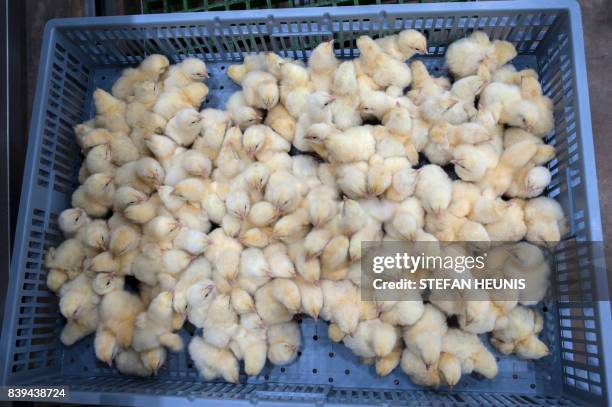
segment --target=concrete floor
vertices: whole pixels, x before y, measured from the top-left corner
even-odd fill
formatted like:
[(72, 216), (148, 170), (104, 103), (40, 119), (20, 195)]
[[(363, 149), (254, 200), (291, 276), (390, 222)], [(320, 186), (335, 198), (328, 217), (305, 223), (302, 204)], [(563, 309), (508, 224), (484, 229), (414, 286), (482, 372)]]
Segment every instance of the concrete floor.
[(605, 245), (607, 254), (612, 248), (612, 161), (610, 157), (612, 153), (612, 140), (610, 131), (612, 127), (612, 116), (609, 108), (612, 96), (612, 1), (608, 0), (581, 0), (586, 51), (593, 133), (596, 155), (596, 164), (599, 184), (600, 202)]
[[(582, 11), (588, 70), (593, 130), (596, 152), (596, 164), (599, 181), (600, 203), (606, 245), (608, 249), (612, 249), (612, 137), (610, 133), (612, 126), (612, 116), (609, 112), (609, 105), (612, 99), (612, 0), (580, 0)], [(78, 0), (48, 0), (43, 8), (38, 0), (26, 0), (27, 16), (29, 29), (27, 30), (27, 73), (28, 111), (31, 111), (31, 102), (35, 84), (42, 31), (47, 20), (56, 17), (73, 17), (83, 15), (83, 3)], [(129, 11), (134, 12), (132, 5), (127, 1)], [(121, 4), (118, 9), (124, 9)]]

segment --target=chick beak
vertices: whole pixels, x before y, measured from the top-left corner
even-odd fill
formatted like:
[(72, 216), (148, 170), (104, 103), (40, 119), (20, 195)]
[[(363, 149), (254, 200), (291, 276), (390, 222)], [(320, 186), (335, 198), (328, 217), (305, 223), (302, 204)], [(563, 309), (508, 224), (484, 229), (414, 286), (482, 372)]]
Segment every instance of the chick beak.
[(422, 49), (420, 49), (421, 54), (428, 55), (429, 55), (428, 49), (426, 48)]
[(331, 102), (332, 102), (336, 101), (337, 98), (335, 96), (331, 95), (329, 99), (330, 101)]
[(312, 317), (315, 321), (315, 323), (318, 319), (318, 314), (317, 312), (313, 312), (311, 315)]
[(207, 72), (205, 72), (203, 76), (203, 77), (208, 79), (208, 77), (209, 79), (211, 75)]
[(112, 367), (112, 358), (113, 357), (109, 358), (106, 360), (105, 361), (109, 367)]

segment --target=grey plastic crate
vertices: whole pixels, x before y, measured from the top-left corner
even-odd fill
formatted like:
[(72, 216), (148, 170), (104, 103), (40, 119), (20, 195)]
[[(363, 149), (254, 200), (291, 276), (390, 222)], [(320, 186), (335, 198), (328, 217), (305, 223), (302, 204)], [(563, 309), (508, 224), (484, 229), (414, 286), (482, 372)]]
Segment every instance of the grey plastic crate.
[[(303, 347), (297, 361), (286, 367), (267, 366), (258, 377), (241, 378), (242, 385), (203, 382), (185, 352), (171, 356), (158, 376), (145, 380), (123, 376), (94, 358), (91, 337), (67, 349), (57, 340), (63, 323), (55, 296), (46, 289), (43, 262), (44, 252), (61, 241), (56, 216), (67, 207), (76, 184), (79, 156), (71, 126), (94, 115), (90, 96), (97, 86), (108, 90), (123, 68), (136, 64), (151, 52), (164, 53), (176, 62), (188, 56), (202, 57), (212, 69), (208, 106), (218, 107), (236, 87), (223, 73), (229, 64), (240, 60), (245, 52), (270, 50), (305, 59), (314, 45), (334, 37), (339, 57), (355, 57), (355, 39), (362, 34), (381, 36), (414, 27), (428, 35), (430, 56), (425, 60), (434, 72), (444, 70), (443, 56), (446, 45), (475, 29), (483, 29), (493, 37), (512, 41), (520, 51), (515, 64), (532, 67), (540, 73), (544, 90), (554, 101), (555, 129), (549, 140), (559, 155), (550, 165), (554, 178), (548, 193), (560, 201), (572, 225), (570, 240), (602, 241), (580, 11), (576, 2), (569, 0), (538, 2), (529, 1), (367, 6), (358, 7), (240, 11), (53, 20), (46, 27), (29, 138), (29, 144), (0, 350), (0, 385), (37, 384), (70, 386), (72, 402), (86, 404), (155, 405), (191, 404), (194, 399), (215, 399), (215, 405), (255, 402), (262, 405), (284, 403), (416, 405), (610, 405), (612, 359), (610, 302), (543, 303), (545, 319), (544, 339), (550, 346), (553, 355), (533, 363), (499, 355), (499, 376), (491, 381), (468, 375), (450, 392), (426, 390), (414, 386), (400, 370), (384, 378), (377, 378), (372, 367), (361, 365), (346, 348), (327, 339), (327, 324), (306, 319), (302, 324)], [(586, 253), (584, 267), (596, 290), (606, 290), (606, 275), (595, 273), (591, 259), (601, 258), (601, 253)], [(564, 282), (563, 261), (559, 255), (556, 260), (558, 279)], [(181, 332), (187, 340), (194, 330), (187, 327)], [(592, 294), (584, 288), (585, 299)]]

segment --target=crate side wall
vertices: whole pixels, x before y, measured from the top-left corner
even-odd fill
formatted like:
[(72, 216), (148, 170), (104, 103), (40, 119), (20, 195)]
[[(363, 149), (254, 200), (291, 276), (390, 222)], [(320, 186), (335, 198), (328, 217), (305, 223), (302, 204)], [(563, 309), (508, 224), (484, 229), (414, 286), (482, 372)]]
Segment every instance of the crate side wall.
[[(541, 45), (539, 51), (539, 68), (544, 92), (552, 99), (555, 113), (555, 131), (547, 140), (557, 150), (557, 156), (549, 165), (553, 178), (548, 194), (561, 203), (567, 216), (569, 229), (568, 235), (555, 250), (554, 270), (557, 293), (562, 293), (556, 305), (556, 319), (559, 348), (557, 352), (561, 383), (565, 393), (581, 400), (604, 404), (609, 397), (604, 349), (606, 340), (601, 318), (609, 318), (609, 309), (602, 315), (600, 306), (609, 307), (609, 301), (598, 304), (597, 298), (607, 298), (596, 291), (608, 286), (605, 271), (605, 263), (600, 228), (593, 228), (591, 223), (600, 221), (598, 208), (593, 210), (593, 199), (598, 203), (598, 196), (589, 189), (597, 185), (594, 157), (584, 152), (589, 145), (592, 150), (592, 141), (590, 121), (581, 120), (580, 114), (591, 115), (588, 111), (579, 112), (580, 97), (588, 99), (588, 89), (580, 87), (577, 69), (580, 63), (584, 64), (575, 53), (577, 42), (582, 43), (582, 38), (572, 38), (572, 19), (577, 17), (568, 13), (560, 24)], [(591, 247), (584, 246), (584, 252), (573, 250), (574, 242), (591, 242)], [(576, 302), (579, 297), (583, 302)]]
[(72, 192), (78, 185), (77, 176), (80, 159), (72, 127), (84, 118), (88, 103), (90, 78), (92, 68), (80, 54), (70, 49), (70, 44), (56, 31), (48, 29), (39, 71), (37, 93), (30, 128), (28, 152), (20, 208), (18, 230), (11, 268), (10, 294), (7, 299), (3, 345), (6, 351), (3, 369), (3, 383), (11, 383), (58, 371), (61, 367), (62, 348), (59, 337), (64, 322), (59, 311), (57, 297), (46, 288), (47, 271), (44, 267), (44, 259), (47, 249), (58, 245), (63, 239), (57, 223), (58, 215), (69, 206)]

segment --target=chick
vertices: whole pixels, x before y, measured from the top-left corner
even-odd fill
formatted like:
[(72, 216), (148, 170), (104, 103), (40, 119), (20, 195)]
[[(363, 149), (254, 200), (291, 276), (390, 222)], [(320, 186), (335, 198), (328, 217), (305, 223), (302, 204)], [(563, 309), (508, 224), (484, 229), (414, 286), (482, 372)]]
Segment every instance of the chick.
[(248, 248), (242, 251), (240, 259), (240, 274), (239, 283), (241, 287), (251, 293), (254, 293), (258, 288), (266, 283), (271, 277), (270, 267), (262, 251), (257, 248)]
[(285, 365), (291, 363), (296, 357), (301, 344), (301, 337), (298, 324), (294, 322), (286, 322), (272, 325), (268, 329), (268, 352), (267, 356), (269, 361), (276, 365)]
[(192, 144), (202, 128), (202, 118), (198, 111), (192, 108), (186, 108), (177, 112), (175, 116), (168, 121), (164, 133), (179, 145), (184, 146), (188, 146)]
[(201, 375), (207, 380), (212, 380), (221, 377), (226, 381), (232, 383), (238, 383), (239, 379), (239, 366), (238, 361), (231, 351), (227, 349), (218, 348), (205, 342), (201, 337), (197, 336), (191, 340), (188, 348), (190, 356)]
[(122, 290), (117, 290), (105, 295), (100, 304), (99, 316), (100, 322), (96, 336), (95, 344), (96, 356), (101, 360), (111, 365), (116, 352), (120, 349), (128, 348), (131, 344), (135, 320), (138, 314), (144, 311), (144, 307), (138, 296)]
[(77, 235), (77, 238), (84, 244), (84, 248), (88, 257), (94, 257), (99, 253), (108, 249), (110, 234), (106, 221), (102, 220), (93, 220), (82, 228)]
[(402, 202), (395, 211), (392, 218), (385, 222), (385, 229), (390, 236), (397, 239), (414, 240), (416, 237), (419, 230), (423, 228), (424, 224), (424, 210), (419, 200), (415, 198), (408, 198)]
[[(341, 235), (337, 235), (329, 241), (323, 250), (320, 256), (321, 276), (326, 279), (338, 279), (343, 275), (338, 271), (342, 270), (342, 266), (349, 260), (349, 255), (350, 241), (348, 237)], [(335, 278), (330, 275), (329, 271), (333, 271)]]
[(474, 372), (479, 373), (485, 377), (491, 379), (497, 375), (498, 369), (497, 363), (494, 355), (483, 345), (478, 337), (474, 334), (465, 332), (459, 329), (450, 328), (442, 338), (442, 351), (451, 354), (456, 357), (461, 365), (461, 369), (463, 374)]
[(424, 312), (424, 304), (416, 295), (415, 298), (411, 300), (406, 300), (398, 301), (392, 306), (381, 313), (380, 318), (381, 321), (395, 326), (407, 326), (415, 324), (422, 316)]
[(402, 369), (410, 378), (415, 384), (422, 386), (433, 387), (435, 388), (439, 386), (440, 382), (440, 378), (438, 370), (436, 366), (427, 366), (420, 357), (406, 347), (403, 352), (401, 357), (400, 366)]
[(506, 192), (506, 195), (510, 197), (529, 198), (533, 198), (541, 195), (551, 182), (552, 178), (550, 170), (543, 166), (535, 166), (527, 165), (527, 166), (518, 171), (509, 188)]
[(203, 331), (203, 338), (207, 343), (220, 348), (224, 348), (228, 346), (233, 336), (236, 332), (238, 328), (238, 317), (231, 304), (231, 296), (219, 293), (211, 302), (202, 325)]
[(64, 241), (56, 248), (49, 248), (45, 256), (45, 267), (49, 269), (60, 269), (70, 274), (79, 273), (82, 269), (86, 254), (84, 246), (80, 240), (72, 238)]
[(360, 161), (366, 161), (375, 153), (376, 143), (370, 128), (366, 126), (362, 126), (350, 128), (343, 132), (339, 132), (331, 126), (321, 123), (311, 126), (305, 135), (305, 139), (312, 143), (322, 144), (330, 155), (330, 158), (341, 163), (348, 163)]
[(359, 318), (359, 294), (357, 289), (349, 280), (334, 281), (326, 280), (322, 280), (321, 285), (324, 300), (323, 307), (320, 314), (323, 319), (336, 323), (341, 331), (350, 334), (356, 331)]
[(225, 106), (226, 110), (230, 113), (233, 124), (238, 126), (242, 131), (251, 125), (261, 122), (262, 116), (260, 112), (248, 104), (243, 91), (238, 91), (231, 95), (227, 101)]
[(524, 78), (520, 87), (499, 82), (492, 82), (484, 89), (479, 100), (479, 108), (491, 112), (496, 120), (501, 123), (522, 128), (537, 136), (544, 137), (553, 127), (552, 103), (550, 99), (541, 95), (538, 82), (533, 78)]
[(371, 319), (373, 320), (361, 321), (358, 325), (356, 331), (352, 334), (346, 335), (343, 339), (344, 344), (358, 356), (363, 358), (380, 357), (386, 357), (393, 349), (397, 340), (397, 331), (393, 326), (378, 319)]
[(487, 34), (481, 31), (475, 31), (470, 36), (454, 42), (448, 48), (445, 55), (445, 59), (450, 71), (455, 77), (460, 78), (477, 74), (488, 80), (493, 72), (499, 67), (508, 62), (516, 56), (517, 52), (513, 45), (506, 41), (490, 41)]
[(174, 311), (178, 313), (185, 313), (187, 309), (187, 292), (190, 287), (205, 280), (211, 281), (210, 280), (212, 273), (210, 262), (205, 257), (201, 256), (194, 259), (180, 276), (177, 281), (174, 287), (173, 306)]
[(400, 363), (401, 358), (403, 350), (401, 335), (396, 335), (397, 337), (396, 343), (391, 352), (383, 357), (376, 358), (376, 372), (379, 376), (383, 377), (391, 373)]
[(543, 330), (543, 320), (541, 315), (536, 311), (530, 308), (520, 306), (513, 309), (508, 315), (508, 322), (503, 328), (494, 330), (491, 340), (491, 344), (502, 353), (506, 354), (515, 353), (520, 357), (524, 359), (539, 359), (546, 356), (550, 353), (548, 348), (545, 343), (538, 339), (538, 334)]
[(531, 160), (537, 150), (537, 145), (529, 141), (524, 141), (512, 145), (504, 150), (500, 157), (498, 164), (494, 167), (487, 170), (484, 177), (477, 183), (484, 194), (495, 196), (499, 196), (506, 192), (510, 187), (514, 178), (516, 173)]
[(545, 164), (554, 158), (555, 154), (555, 150), (554, 146), (543, 143), (542, 139), (520, 128), (508, 128), (504, 133), (504, 148), (507, 148), (512, 145), (523, 141), (530, 140), (538, 146), (536, 153), (530, 162), (530, 164), (537, 166)]
[(228, 77), (238, 84), (242, 84), (241, 83), (244, 77), (248, 72), (255, 70), (266, 71), (267, 69), (267, 57), (266, 53), (259, 53), (251, 55), (245, 55), (242, 64), (235, 64), (228, 67), (227, 73)]
[(208, 191), (208, 185), (206, 181), (200, 178), (192, 177), (183, 180), (177, 183), (174, 190), (174, 195), (185, 201), (189, 203), (196, 204), (200, 204)]
[(230, 344), (230, 348), (234, 354), (238, 359), (244, 360), (245, 372), (248, 376), (258, 375), (265, 365), (267, 357), (267, 327), (255, 311), (241, 316), (239, 329)]
[(287, 110), (283, 105), (279, 103), (270, 110), (267, 113), (264, 123), (271, 128), (289, 142), (291, 142), (294, 138), (297, 124), (295, 119)]
[(153, 112), (168, 120), (175, 116), (178, 111), (187, 108), (199, 108), (202, 103), (208, 94), (208, 88), (205, 84), (198, 82), (193, 82), (181, 88), (175, 88), (164, 91), (159, 97), (153, 108)]
[(140, 121), (140, 116), (153, 107), (161, 91), (161, 86), (158, 86), (157, 82), (152, 80), (139, 83), (135, 86), (133, 95), (127, 98), (128, 103), (126, 111), (126, 119), (129, 125), (133, 127)]
[(254, 204), (250, 209), (248, 218), (249, 222), (256, 226), (266, 226), (271, 224), (277, 217), (277, 213), (273, 205), (266, 201), (261, 201)]
[(95, 120), (97, 125), (105, 128), (110, 131), (115, 131), (122, 132), (126, 134), (131, 130), (125, 119), (126, 109), (126, 103), (116, 98), (104, 90), (97, 88), (93, 95), (96, 111), (96, 116)]
[(408, 166), (406, 166), (398, 170), (393, 174), (391, 184), (384, 195), (386, 199), (396, 202), (400, 202), (411, 196), (414, 192), (416, 187), (418, 176), (417, 172)]
[(208, 178), (212, 170), (212, 165), (210, 159), (202, 153), (196, 150), (187, 150), (174, 156), (169, 163), (164, 180), (164, 185), (174, 186), (184, 179), (194, 176), (197, 177)]
[(151, 193), (155, 189), (162, 183), (165, 175), (165, 171), (158, 161), (150, 157), (141, 157), (138, 161), (127, 163), (117, 169), (115, 176), (115, 183), (118, 187), (123, 186), (130, 186), (147, 194)]
[[(200, 328), (205, 325), (211, 305), (219, 293), (214, 283), (210, 279), (204, 278), (199, 280), (194, 284), (187, 288), (185, 295), (187, 318), (194, 326)], [(185, 308), (181, 307), (183, 298), (179, 297), (179, 302), (173, 306), (175, 307), (183, 308), (183, 313)], [(226, 310), (227, 314), (232, 310)]]
[(347, 96), (351, 96), (356, 95), (359, 89), (354, 61), (345, 61), (340, 64), (336, 70), (333, 77), (333, 81), (331, 85), (331, 90), (334, 95)]
[(164, 80), (164, 92), (176, 88), (182, 88), (194, 82), (200, 82), (209, 77), (205, 63), (197, 58), (187, 58), (181, 62), (170, 67)]
[(553, 249), (559, 241), (567, 232), (567, 226), (566, 219), (560, 204), (552, 198), (544, 197), (539, 197), (527, 201), (524, 208), (525, 223), (527, 228), (526, 239), (531, 242), (547, 245)]
[(89, 173), (90, 174), (100, 173), (113, 174), (115, 170), (115, 166), (112, 162), (112, 158), (110, 145), (106, 144), (101, 144), (92, 148), (87, 154), (84, 165)]
[(300, 311), (301, 302), (300, 291), (296, 283), (288, 279), (276, 278), (261, 286), (255, 293), (255, 304), (257, 312), (266, 323), (270, 325), (290, 321), (296, 313)]
[(425, 36), (418, 31), (411, 29), (404, 30), (397, 34), (380, 38), (376, 40), (376, 42), (384, 52), (392, 57), (401, 61), (404, 61), (411, 58), (414, 54), (427, 54), (427, 40)]
[(407, 349), (424, 362), (426, 366), (433, 366), (437, 361), (441, 351), (443, 337), (447, 331), (446, 318), (444, 314), (431, 304), (424, 305), (424, 311), (420, 319), (413, 325), (404, 329), (403, 338)]
[(120, 78), (115, 83), (112, 88), (112, 95), (121, 99), (126, 99), (133, 94), (138, 84), (144, 81), (157, 81), (165, 72), (169, 66), (169, 61), (167, 57), (159, 54), (152, 54), (142, 61), (137, 68), (129, 68), (124, 70)]
[(415, 192), (415, 196), (421, 199), (424, 209), (428, 212), (439, 212), (447, 209), (450, 203), (452, 195), (452, 183), (444, 171), (439, 166), (433, 165), (426, 165), (419, 170), (418, 178)]
[(395, 86), (402, 89), (410, 85), (412, 78), (412, 74), (410, 68), (402, 61), (396, 59), (385, 53), (377, 43), (368, 36), (362, 36), (357, 39), (357, 46), (360, 51), (359, 61), (364, 72), (372, 77), (373, 81), (379, 86), (385, 88), (389, 86)]
[(79, 187), (72, 195), (71, 202), (72, 206), (82, 208), (89, 216), (96, 217), (101, 217), (106, 215), (112, 203), (112, 199), (115, 189), (112, 176), (102, 173), (98, 173), (88, 177), (84, 184)]
[(146, 351), (163, 345), (173, 351), (177, 352), (181, 350), (183, 345), (182, 340), (177, 334), (172, 333), (172, 319), (173, 315), (172, 304), (172, 293), (165, 291), (155, 297), (145, 312), (140, 313), (136, 318), (135, 329), (133, 334), (132, 345), (135, 351)]
[(63, 284), (59, 290), (60, 301), (59, 302), (60, 311), (64, 317), (68, 320), (62, 331), (60, 338), (63, 344), (69, 346), (87, 335), (94, 332), (98, 324), (98, 305), (101, 298), (92, 290), (92, 276), (88, 273), (81, 273), (73, 279)]
[(274, 278), (291, 278), (296, 276), (296, 271), (293, 263), (287, 252), (287, 247), (282, 243), (275, 243), (267, 246), (263, 251), (266, 259), (269, 265), (274, 265), (269, 270)]
[(83, 209), (77, 208), (70, 208), (61, 212), (58, 218), (58, 225), (64, 236), (67, 238), (73, 237), (80, 229), (90, 222), (91, 220)]
[(413, 82), (412, 80), (411, 90), (408, 94), (409, 98), (417, 105), (421, 105), (424, 100), (440, 94), (449, 89), (451, 84), (447, 83), (442, 83), (437, 79), (441, 78), (435, 78), (430, 75), (424, 63), (419, 60), (413, 60), (410, 65), (413, 76)]
[(503, 82), (503, 83), (519, 85), (524, 77), (530, 77), (538, 79), (538, 75), (536, 71), (532, 69), (524, 69), (518, 72), (512, 64), (508, 63), (497, 69), (493, 74), (492, 80), (495, 82)]
[(231, 291), (230, 298), (231, 296), (231, 304), (233, 308), (236, 313), (242, 316), (243, 314), (252, 313), (255, 311), (255, 303), (253, 297), (246, 291), (238, 287), (234, 287)]
[(332, 77), (339, 63), (336, 57), (335, 58), (333, 39), (331, 41), (320, 43), (312, 52), (308, 61), (308, 69), (310, 74), (310, 78), (313, 83), (316, 90), (328, 92), (330, 89)]
[(270, 110), (279, 102), (280, 95), (277, 80), (274, 76), (269, 73), (262, 71), (251, 71), (245, 75), (241, 83), (246, 104), (252, 107), (261, 109)]

